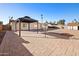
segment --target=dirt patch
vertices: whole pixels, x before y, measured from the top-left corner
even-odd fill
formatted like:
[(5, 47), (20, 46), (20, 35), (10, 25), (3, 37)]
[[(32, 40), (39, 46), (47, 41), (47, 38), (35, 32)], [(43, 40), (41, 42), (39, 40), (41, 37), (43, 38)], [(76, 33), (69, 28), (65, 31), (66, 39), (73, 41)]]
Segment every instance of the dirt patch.
[(0, 31), (0, 45), (5, 35), (6, 31), (2, 31), (1, 33)]

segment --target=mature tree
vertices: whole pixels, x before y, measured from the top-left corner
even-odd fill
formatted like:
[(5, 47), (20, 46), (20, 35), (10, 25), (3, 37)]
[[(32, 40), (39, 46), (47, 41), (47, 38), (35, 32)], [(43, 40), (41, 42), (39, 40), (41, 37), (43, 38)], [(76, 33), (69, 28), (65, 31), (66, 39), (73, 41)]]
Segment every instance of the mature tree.
[(0, 21), (0, 25), (4, 24), (2, 23), (4, 22)]
[(79, 24), (79, 21), (75, 19), (74, 19), (73, 23), (74, 22)]
[(50, 20), (49, 24), (54, 25), (58, 24), (56, 22), (56, 21), (51, 22)]
[(54, 25), (56, 25), (56, 21), (55, 21), (51, 23)]
[(74, 18), (74, 22), (78, 23), (79, 22), (75, 19)]
[(61, 20), (60, 20), (56, 23), (59, 24), (64, 25), (65, 24), (65, 20), (63, 19)]
[(44, 22), (48, 24), (48, 21)]
[(51, 21), (48, 23), (52, 25), (53, 24)]
[(78, 20), (78, 25), (79, 23), (79, 18)]

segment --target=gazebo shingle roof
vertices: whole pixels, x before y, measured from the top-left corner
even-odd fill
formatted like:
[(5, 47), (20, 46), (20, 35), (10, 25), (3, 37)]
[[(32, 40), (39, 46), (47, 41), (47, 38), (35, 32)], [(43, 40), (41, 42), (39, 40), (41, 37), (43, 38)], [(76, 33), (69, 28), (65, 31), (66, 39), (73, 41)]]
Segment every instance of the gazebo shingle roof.
[(38, 20), (32, 19), (32, 18), (28, 16), (23, 16), (25, 17), (21, 17), (16, 20), (10, 20), (10, 22), (16, 22), (14, 21), (19, 22), (19, 19), (22, 23), (23, 22), (29, 23), (38, 22)]
[(31, 23), (34, 22), (38, 22), (38, 20), (33, 19), (27, 16), (19, 18), (16, 20), (18, 23), (19, 19), (21, 22)]

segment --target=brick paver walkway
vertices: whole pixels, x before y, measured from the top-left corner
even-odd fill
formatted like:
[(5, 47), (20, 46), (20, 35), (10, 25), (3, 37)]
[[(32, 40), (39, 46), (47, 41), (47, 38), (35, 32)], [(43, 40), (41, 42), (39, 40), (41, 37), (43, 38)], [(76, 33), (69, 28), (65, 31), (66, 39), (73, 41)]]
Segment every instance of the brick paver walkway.
[(27, 48), (26, 48), (21, 44), (24, 43), (28, 44), (30, 42), (26, 41), (25, 41), (21, 38), (20, 38), (14, 33), (10, 31), (7, 31), (5, 36), (0, 46), (0, 55), (14, 56), (18, 56), (22, 55), (20, 56), (29, 55), (31, 56), (32, 55)]
[(77, 39), (78, 40), (74, 39), (62, 39), (57, 37), (51, 36), (53, 37), (49, 36), (46, 36), (49, 38), (45, 38), (44, 36), (45, 35), (40, 33), (38, 34), (35, 32), (22, 31), (22, 38), (19, 38), (15, 33), (8, 31), (5, 36), (3, 40), (1, 45), (0, 46), (0, 55), (28, 55), (43, 56), (52, 56), (52, 55), (56, 56), (56, 55), (60, 56), (65, 55), (66, 56), (70, 56), (74, 55), (75, 56), (79, 55), (79, 40)]

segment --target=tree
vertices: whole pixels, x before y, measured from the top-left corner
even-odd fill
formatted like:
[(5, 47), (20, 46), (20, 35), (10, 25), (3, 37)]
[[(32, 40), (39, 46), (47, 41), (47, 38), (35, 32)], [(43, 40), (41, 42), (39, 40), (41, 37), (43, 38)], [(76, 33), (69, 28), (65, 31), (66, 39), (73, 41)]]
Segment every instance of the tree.
[(56, 25), (56, 21), (51, 22), (50, 20), (49, 24), (54, 25)]
[(48, 23), (52, 25), (52, 22), (51, 21)]
[(4, 22), (0, 21), (0, 25), (4, 24), (2, 23)]
[(79, 23), (78, 22), (75, 18), (74, 21), (75, 23)]
[(10, 18), (13, 19), (13, 16)]
[(78, 25), (79, 23), (79, 18), (78, 20)]
[(75, 18), (73, 22), (78, 23), (79, 25), (79, 20), (78, 22)]
[(44, 22), (48, 24), (48, 21)]
[(54, 25), (56, 25), (56, 21), (55, 21), (51, 23)]
[(61, 20), (60, 20), (56, 23), (58, 24), (65, 25), (65, 20), (63, 19)]

